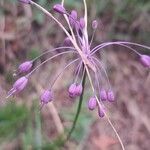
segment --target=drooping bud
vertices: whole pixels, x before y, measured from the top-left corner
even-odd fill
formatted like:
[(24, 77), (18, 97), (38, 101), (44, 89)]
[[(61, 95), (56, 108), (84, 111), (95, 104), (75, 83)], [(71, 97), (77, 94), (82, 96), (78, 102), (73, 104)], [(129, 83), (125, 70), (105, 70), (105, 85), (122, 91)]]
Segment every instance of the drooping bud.
[(91, 97), (93, 98), (90, 98), (88, 102), (88, 106), (89, 110), (94, 110), (96, 108), (97, 104), (96, 98), (95, 97)]
[(69, 16), (69, 21), (72, 27), (76, 27), (75, 26), (77, 19), (77, 11), (73, 10), (72, 10), (70, 15)]
[(66, 13), (66, 11), (64, 7), (62, 7), (64, 6), (60, 4), (56, 4), (53, 6), (53, 10), (57, 12), (57, 13), (64, 14)]
[(26, 4), (30, 4), (31, 2), (31, 0), (20, 0), (18, 1)]
[(18, 92), (22, 91), (26, 86), (28, 82), (28, 79), (24, 76), (20, 78), (14, 83), (13, 88)]
[(51, 102), (53, 99), (53, 93), (51, 91), (47, 90), (45, 90), (42, 94), (40, 98), (41, 102), (41, 103), (46, 104), (49, 102)]
[(80, 24), (78, 20), (75, 25), (76, 30), (79, 31), (80, 29)]
[(31, 68), (33, 64), (32, 61), (27, 61), (23, 63), (18, 67), (18, 69), (19, 73), (23, 73), (28, 72)]
[(68, 90), (70, 98), (75, 98), (76, 96), (76, 87), (77, 87), (75, 83), (74, 83), (72, 84), (71, 84)]
[(141, 55), (140, 58), (141, 64), (145, 67), (146, 67), (150, 68), (150, 56), (146, 55)]
[(107, 99), (107, 94), (106, 90), (102, 89), (100, 92), (100, 98), (102, 101), (106, 101)]
[(8, 96), (5, 98), (8, 98), (10, 96), (16, 94), (14, 93), (18, 93), (22, 91), (26, 86), (28, 82), (28, 77), (27, 79), (24, 75), (23, 77), (19, 78), (13, 85), (12, 89), (8, 92)]
[(93, 29), (97, 29), (98, 25), (97, 19), (96, 21), (95, 19), (92, 23), (92, 27)]
[(107, 93), (107, 98), (109, 102), (114, 102), (115, 101), (115, 97), (113, 91), (109, 90)]
[(80, 28), (83, 29), (84, 29), (85, 25), (85, 23), (84, 18), (80, 18), (79, 24), (80, 22)]
[(72, 43), (70, 39), (68, 38), (70, 37), (66, 37), (64, 41), (64, 46), (72, 46)]
[(82, 93), (83, 89), (82, 84), (80, 84), (76, 86), (75, 93), (76, 96), (80, 96)]
[(104, 111), (105, 111), (104, 107), (103, 106), (99, 106), (98, 109), (98, 114), (100, 118), (103, 118), (105, 115)]

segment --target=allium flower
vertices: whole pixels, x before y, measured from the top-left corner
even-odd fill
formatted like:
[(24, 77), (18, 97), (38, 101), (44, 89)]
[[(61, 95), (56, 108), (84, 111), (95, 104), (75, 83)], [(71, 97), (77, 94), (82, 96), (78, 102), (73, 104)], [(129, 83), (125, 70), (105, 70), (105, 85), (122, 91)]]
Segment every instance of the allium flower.
[[(20, 65), (18, 69), (20, 73), (25, 73), (29, 72), (27, 75), (19, 79), (14, 83), (13, 88), (9, 91), (8, 96), (13, 95), (20, 92), (26, 87), (29, 77), (40, 67), (44, 64), (53, 59), (59, 56), (64, 55), (70, 54), (75, 55), (75, 59), (70, 61), (62, 70), (56, 77), (52, 83), (47, 89), (51, 89), (44, 92), (41, 97), (41, 102), (46, 104), (52, 100), (52, 94), (53, 87), (58, 78), (62, 75), (65, 70), (73, 64), (77, 65), (76, 66), (75, 73), (76, 74), (75, 79), (73, 84), (71, 84), (68, 90), (70, 98), (74, 98), (81, 95), (83, 88), (81, 84), (77, 84), (82, 82), (85, 71), (89, 79), (90, 83), (94, 96), (89, 100), (88, 105), (89, 109), (94, 109), (98, 105), (99, 112), (99, 116), (103, 116), (102, 113), (103, 113), (102, 109), (103, 101), (107, 100), (111, 102), (115, 101), (115, 95), (111, 89), (111, 87), (107, 73), (103, 64), (99, 58), (95, 55), (98, 51), (102, 51), (102, 49), (111, 45), (115, 45), (120, 46), (127, 48), (140, 57), (140, 62), (146, 67), (150, 68), (150, 56), (141, 54), (133, 48), (131, 46), (139, 47), (147, 49), (150, 49), (150, 47), (135, 43), (131, 42), (122, 41), (110, 42), (105, 42), (98, 45), (93, 48), (91, 48), (92, 43), (94, 38), (94, 34), (98, 27), (98, 23), (95, 19), (91, 24), (92, 26), (93, 32), (91, 40), (89, 40), (88, 32), (87, 27), (88, 24), (86, 0), (83, 0), (85, 9), (84, 16), (79, 17), (76, 10), (67, 11), (67, 10), (64, 6), (64, 1), (60, 4), (55, 4), (53, 7), (53, 11), (59, 13), (66, 21), (70, 30), (70, 33), (66, 27), (56, 18), (52, 14), (32, 0), (18, 0), (21, 2), (32, 5), (36, 7), (42, 11), (49, 17), (55, 21), (65, 33), (66, 37), (64, 41), (64, 47), (59, 47), (45, 52), (33, 60), (24, 62)], [(36, 60), (49, 53), (58, 50), (66, 50), (59, 53), (49, 58), (36, 67), (31, 70), (33, 64)], [(104, 82), (109, 86), (109, 90), (105, 89), (101, 85), (100, 81), (102, 81), (101, 72), (105, 72), (105, 77)], [(81, 74), (81, 79), (80, 77)]]
[[(52, 50), (48, 50), (33, 60), (29, 61), (33, 63), (44, 55), (57, 50), (66, 50), (50, 57), (44, 61), (32, 70), (26, 76), (22, 77), (15, 82), (12, 89), (8, 93), (8, 97), (23, 90), (26, 86), (29, 78), (32, 74), (44, 64), (55, 58), (59, 56), (70, 54), (74, 55), (74, 59), (69, 62), (56, 77), (52, 83), (42, 95), (41, 98), (41, 102), (45, 104), (49, 103), (53, 98), (52, 93), (53, 87), (58, 78), (63, 74), (66, 69), (74, 64), (76, 65), (75, 74), (76, 74), (74, 82), (70, 86), (68, 91), (71, 98), (74, 98), (82, 94), (83, 87), (77, 83), (82, 83), (83, 77), (86, 72), (87, 77), (88, 76), (93, 94), (93, 98), (88, 101), (88, 108), (91, 110), (95, 109), (96, 105), (98, 108), (98, 113), (100, 117), (106, 116), (111, 126), (112, 126), (107, 116), (106, 112), (106, 108), (102, 102), (106, 99), (111, 102), (115, 100), (115, 94), (112, 92), (111, 87), (107, 73), (103, 64), (96, 54), (99, 50), (100, 53), (106, 47), (113, 45), (124, 47), (132, 51), (136, 55), (140, 57), (140, 62), (146, 67), (150, 68), (150, 56), (145, 55), (140, 53), (131, 46), (149, 49), (150, 51), (150, 47), (143, 45), (131, 42), (121, 41), (109, 42), (105, 42), (98, 45), (93, 48), (91, 47), (94, 37), (95, 32), (98, 27), (98, 22), (95, 20), (91, 23), (93, 31), (92, 37), (90, 40), (89, 37), (87, 27), (88, 23), (87, 10), (86, 0), (83, 0), (84, 4), (85, 11), (84, 12), (84, 16), (79, 17), (76, 10), (72, 10), (70, 13), (63, 5), (64, 1), (60, 4), (54, 4), (53, 11), (58, 13), (67, 21), (68, 27), (66, 27), (56, 18), (51, 13), (35, 2), (31, 0), (18, 0), (21, 2), (35, 6), (56, 22), (64, 32), (66, 35), (66, 43), (64, 47), (59, 47)], [(26, 62), (25, 64), (21, 64), (19, 68), (21, 72), (26, 72), (30, 70), (32, 66), (32, 64)], [(110, 87), (104, 91), (100, 89), (105, 89), (105, 87), (101, 87), (101, 80), (105, 80), (104, 82)], [(102, 79), (101, 72), (105, 73), (105, 79)], [(116, 134), (120, 142), (121, 143), (121, 141), (117, 134)], [(124, 148), (122, 144), (121, 144), (123, 150)], [(112, 127), (114, 131), (116, 130)], [(69, 27), (69, 31), (68, 30)]]

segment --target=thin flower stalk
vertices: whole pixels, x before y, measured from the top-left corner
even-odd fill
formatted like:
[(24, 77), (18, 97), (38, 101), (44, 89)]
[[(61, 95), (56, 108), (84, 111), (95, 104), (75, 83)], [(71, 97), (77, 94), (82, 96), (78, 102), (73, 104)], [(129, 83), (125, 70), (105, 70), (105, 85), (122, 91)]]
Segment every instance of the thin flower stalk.
[[(150, 49), (150, 47), (140, 44), (136, 43), (122, 41), (118, 41), (116, 42), (109, 42), (103, 43), (97, 46), (91, 50), (91, 55), (95, 53), (101, 49), (107, 46), (112, 45), (117, 45), (126, 46), (124, 44), (136, 46), (141, 47), (146, 49)], [(139, 54), (136, 50), (132, 49), (130, 50), (132, 50), (139, 55), (140, 53)]]
[(52, 83), (49, 89), (52, 89), (55, 83), (59, 77), (63, 74), (66, 69), (76, 62), (79, 61), (79, 58), (76, 59), (67, 64), (62, 70), (56, 77)]
[(49, 58), (40, 64), (28, 74), (25, 76), (28, 77), (34, 72), (40, 68), (38, 67), (40, 67), (49, 61), (61, 55), (72, 53), (77, 53), (72, 51), (68, 51), (66, 52), (62, 52), (55, 55)]
[(100, 61), (100, 59), (99, 61), (96, 57), (92, 57), (98, 64), (98, 66), (101, 66), (97, 68), (101, 69), (101, 67), (104, 72), (107, 80), (107, 84), (108, 83), (110, 89), (111, 89), (111, 85), (109, 79), (107, 72), (103, 65)]

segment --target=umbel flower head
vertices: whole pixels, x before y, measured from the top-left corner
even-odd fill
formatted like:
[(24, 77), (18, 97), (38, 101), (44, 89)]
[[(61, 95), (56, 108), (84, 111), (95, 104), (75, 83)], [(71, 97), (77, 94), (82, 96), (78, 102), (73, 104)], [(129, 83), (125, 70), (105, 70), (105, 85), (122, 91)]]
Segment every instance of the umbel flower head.
[[(51, 13), (35, 2), (31, 0), (18, 0), (21, 2), (32, 5), (39, 9), (44, 13), (50, 18), (54, 20), (64, 32), (66, 36), (62, 47), (58, 47), (54, 49), (46, 51), (39, 56), (33, 60), (29, 60), (23, 63), (18, 67), (19, 73), (27, 73), (26, 75), (18, 79), (13, 85), (12, 89), (8, 93), (7, 98), (12, 95), (19, 93), (25, 88), (28, 82), (30, 76), (43, 65), (48, 62), (59, 56), (71, 54), (74, 55), (74, 59), (69, 62), (55, 78), (53, 82), (46, 89), (41, 95), (40, 99), (40, 103), (45, 104), (49, 103), (54, 99), (53, 92), (53, 87), (58, 78), (70, 67), (74, 64), (76, 65), (75, 72), (76, 76), (74, 78), (74, 82), (70, 85), (68, 90), (68, 94), (71, 98), (75, 98), (81, 95), (83, 91), (82, 82), (84, 74), (86, 73), (90, 82), (91, 88), (93, 93), (87, 103), (87, 107), (91, 110), (97, 109), (97, 112), (100, 117), (104, 117), (107, 111), (105, 107), (104, 102), (114, 102), (116, 99), (115, 94), (112, 89), (109, 80), (107, 73), (103, 64), (101, 60), (96, 55), (97, 52), (101, 52), (105, 48), (111, 45), (115, 45), (127, 48), (132, 52), (139, 57), (139, 62), (145, 67), (149, 69), (150, 67), (150, 56), (143, 54), (141, 54), (135, 49), (131, 46), (149, 49), (150, 51), (150, 47), (140, 44), (131, 42), (123, 41), (105, 42), (98, 45), (92, 48), (92, 44), (96, 30), (98, 29), (98, 23), (96, 20), (92, 20), (91, 27), (93, 30), (93, 34), (91, 39), (89, 39), (88, 32), (87, 28), (88, 24), (86, 0), (83, 0), (85, 10), (84, 12), (84, 16), (79, 16), (76, 10), (67, 11), (67, 10), (64, 6), (64, 1), (60, 4), (54, 4), (52, 11), (62, 16), (66, 21), (69, 27), (65, 27), (58, 19), (54, 17), (52, 13)], [(65, 50), (50, 57), (34, 68), (33, 67), (33, 63), (45, 55), (52, 52), (57, 50)], [(106, 86), (102, 87), (100, 80), (105, 80)], [(105, 75), (105, 79), (103, 79), (101, 75), (102, 71)]]

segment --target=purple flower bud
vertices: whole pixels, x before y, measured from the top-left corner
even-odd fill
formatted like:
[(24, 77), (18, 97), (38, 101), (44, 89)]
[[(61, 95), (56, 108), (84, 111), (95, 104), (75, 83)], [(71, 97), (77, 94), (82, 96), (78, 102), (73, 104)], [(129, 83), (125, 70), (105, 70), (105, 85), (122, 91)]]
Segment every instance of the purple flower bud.
[(21, 2), (26, 4), (30, 4), (31, 0), (18, 0)]
[(33, 64), (32, 65), (32, 61), (27, 61), (23, 63), (18, 67), (19, 73), (23, 73), (28, 72), (31, 68)]
[(77, 19), (77, 11), (73, 10), (72, 9), (70, 16), (69, 17), (69, 21), (72, 27), (76, 27), (75, 26)]
[(107, 97), (108, 101), (113, 102), (115, 101), (115, 97), (113, 91), (109, 90), (107, 93)]
[(100, 107), (99, 105), (98, 110), (98, 114), (100, 118), (103, 118), (105, 115), (104, 110), (105, 112), (104, 107)]
[(51, 91), (47, 90), (45, 90), (42, 94), (40, 98), (41, 102), (41, 103), (46, 104), (49, 102), (51, 102), (53, 99), (53, 93)]
[(12, 88), (8, 93), (7, 99), (9, 96), (16, 94), (14, 93), (18, 93), (22, 91), (26, 86), (28, 82), (28, 79), (24, 76), (20, 78), (13, 84), (13, 86)]
[(93, 29), (97, 29), (98, 24), (97, 20), (94, 20), (92, 23), (92, 27)]
[(17, 93), (23, 90), (26, 86), (28, 82), (28, 79), (24, 76), (20, 78), (14, 83), (13, 87), (16, 91)]
[(150, 68), (150, 56), (146, 55), (141, 55), (140, 58), (141, 64), (145, 67), (146, 67)]
[(69, 38), (68, 36), (66, 39), (65, 37), (64, 44), (66, 46), (72, 46), (72, 43), (70, 39)]
[(79, 31), (80, 27), (80, 23), (77, 21), (75, 25), (76, 30)]
[(76, 96), (80, 96), (82, 93), (83, 89), (82, 84), (80, 84), (76, 86), (75, 93)]
[(59, 4), (57, 4), (53, 6), (53, 10), (61, 14), (65, 14), (66, 12), (65, 7), (64, 9), (63, 5)]
[(77, 87), (75, 83), (71, 84), (68, 91), (69, 93), (70, 98), (72, 98), (76, 97), (76, 87)]
[(85, 25), (85, 23), (84, 18), (80, 18), (79, 24), (80, 22), (80, 28), (83, 29), (84, 29)]
[(100, 98), (102, 101), (106, 101), (107, 99), (107, 94), (106, 90), (102, 89), (100, 92)]
[(97, 104), (96, 98), (95, 97), (91, 97), (93, 98), (90, 98), (88, 102), (88, 106), (89, 110), (94, 110), (96, 108)]

